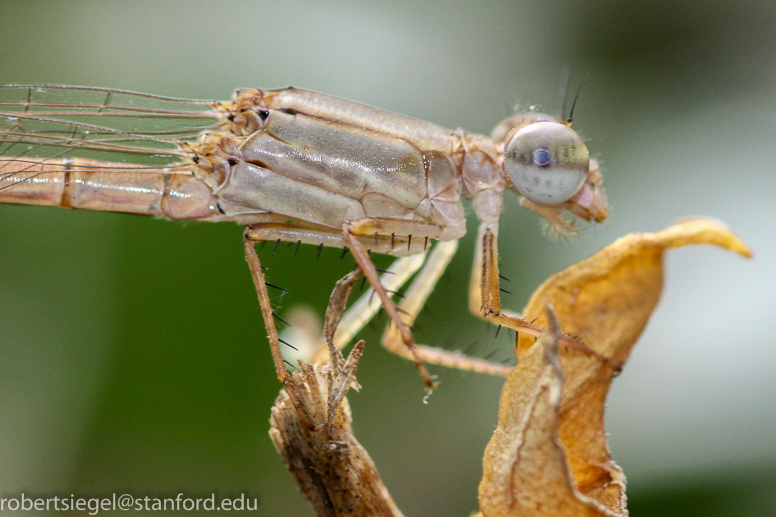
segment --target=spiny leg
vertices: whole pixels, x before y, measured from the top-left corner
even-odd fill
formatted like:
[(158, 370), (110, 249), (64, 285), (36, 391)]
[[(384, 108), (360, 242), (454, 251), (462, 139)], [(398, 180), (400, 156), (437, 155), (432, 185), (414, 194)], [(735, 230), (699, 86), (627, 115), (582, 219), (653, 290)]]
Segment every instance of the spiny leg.
[(248, 249), (248, 243), (275, 241), (278, 245), (281, 241), (296, 242), (297, 246), (303, 243), (319, 245), (319, 253), (324, 245), (328, 246), (341, 247), (345, 245), (341, 231), (316, 225), (302, 221), (289, 222), (287, 217), (276, 214), (264, 214), (265, 221), (246, 226), (244, 237), (246, 244), (246, 252), (259, 299), (278, 376), (281, 381), (285, 382), (289, 376), (281, 364), (284, 360), (279, 348), (280, 340), (273, 321), (274, 313), (270, 305), (263, 274), (253, 245)]
[[(370, 289), (357, 300), (343, 315), (336, 328), (333, 340), (334, 347), (341, 350), (349, 344), (355, 335), (366, 325), (382, 306), (380, 298), (374, 295), (374, 290)], [(381, 283), (389, 293), (394, 292), (401, 288), (412, 275), (418, 271), (425, 261), (426, 253), (424, 252), (419, 254), (398, 258), (381, 277)], [(325, 342), (313, 356), (312, 362), (326, 361), (331, 356)]]
[(255, 242), (248, 238), (248, 227), (244, 236), (244, 246), (246, 258), (257, 293), (276, 371), (278, 379), (283, 383), (286, 392), (297, 411), (302, 422), (311, 429), (315, 428), (308, 416), (303, 410), (294, 392), (294, 388), (290, 385), (291, 377), (285, 367), (279, 344), (279, 337), (274, 322), (274, 313), (271, 306), (262, 267), (255, 249)]
[[(457, 249), (458, 241), (446, 241), (438, 243), (430, 254), (424, 267), (418, 274), (400, 302), (398, 308), (407, 327), (411, 327), (416, 317), (423, 307), (427, 299), (445, 270)], [(415, 350), (416, 356), (428, 363), (494, 375), (506, 376), (512, 371), (513, 367), (490, 362), (482, 359), (474, 358), (459, 353), (423, 345), (416, 345)], [(403, 341), (397, 327), (389, 325), (385, 332), (382, 342), (387, 349), (405, 358), (413, 359)]]
[(279, 336), (274, 321), (274, 314), (271, 305), (264, 275), (258, 256), (255, 249), (255, 243), (244, 236), (244, 245), (246, 258), (256, 290), (266, 330), (277, 375), (279, 380), (284, 383), (288, 380), (289, 376), (284, 364), (284, 360), (281, 353), (280, 348)]
[[(335, 346), (340, 349), (346, 346), (352, 339), (374, 316), (382, 306), (381, 299), (375, 296), (374, 290), (369, 290), (360, 297), (346, 312), (336, 330), (334, 341)], [(426, 252), (420, 254), (398, 258), (380, 278), (380, 283), (388, 293), (396, 293), (422, 266), (426, 257)]]
[(428, 389), (433, 389), (436, 385), (422, 360), (417, 356), (416, 349), (412, 335), (401, 319), (396, 306), (381, 283), (379, 275), (365, 248), (358, 240), (357, 234), (353, 231), (355, 226), (353, 222), (343, 224), (343, 235), (356, 261), (380, 299), (387, 314), (397, 329), (402, 341), (409, 351)]
[(500, 294), (497, 240), (497, 226), (482, 223), (479, 228), (472, 274), (469, 291), (470, 311), (488, 321), (537, 337), (541, 334), (542, 328), (524, 320), (516, 314), (502, 311), (500, 307)]
[[(359, 238), (371, 243), (372, 239), (379, 250), (404, 249), (415, 254), (399, 258), (378, 281), (386, 296), (400, 288), (424, 264), (429, 237), (433, 239), (441, 229), (436, 225), (420, 221), (373, 219), (362, 219), (351, 222), (352, 232), (343, 239), (341, 232), (338, 237), (346, 244)], [(335, 347), (341, 349), (349, 343), (358, 331), (362, 329), (385, 302), (379, 291), (376, 298), (373, 291), (364, 295), (342, 315), (342, 311), (347, 295), (344, 284), (340, 289), (336, 286), (331, 299), (339, 300), (327, 310), (328, 328), (335, 329), (333, 341)], [(389, 326), (383, 339), (384, 345), (392, 351), (417, 363), (419, 359), (435, 364), (498, 375), (507, 375), (512, 368), (453, 352), (424, 346), (416, 348), (417, 355), (411, 354), (398, 327)], [(434, 251), (435, 257), (413, 283), (396, 312), (406, 314), (411, 325), (457, 248), (457, 243), (448, 241), (438, 244)], [(292, 241), (302, 239), (306, 242), (323, 241), (328, 243), (337, 237), (327, 232), (313, 231), (301, 228), (279, 226), (275, 224), (256, 224), (246, 230), (246, 239), (252, 241), (282, 239)], [(321, 346), (313, 358), (314, 363), (332, 356), (327, 346)], [(374, 269), (368, 256), (361, 245), (362, 254)], [(274, 351), (279, 349), (279, 345), (273, 348), (273, 357), (277, 366), (278, 360)], [(273, 313), (267, 302), (270, 321)], [(341, 314), (342, 318), (337, 325), (336, 320)]]
[[(479, 228), (475, 258), (469, 292), (471, 312), (491, 322), (538, 338), (543, 329), (523, 319), (517, 314), (500, 310), (500, 296), (497, 243), (497, 226), (482, 223)], [(569, 336), (563, 335), (560, 342), (567, 347), (577, 349), (618, 369), (622, 366)]]
[[(406, 344), (398, 327), (389, 323), (382, 341), (383, 345), (393, 353), (414, 361), (418, 358), (425, 362), (482, 373), (506, 376), (513, 369), (508, 366), (470, 357), (460, 353), (422, 345), (415, 344), (415, 354)], [(408, 329), (411, 326), (457, 249), (457, 241), (438, 242), (426, 261), (425, 265), (399, 303), (398, 308), (399, 316)], [(371, 318), (383, 301), (379, 298), (375, 299), (374, 292), (368, 292), (348, 310), (335, 334), (335, 345), (339, 348), (344, 347), (352, 338)], [(390, 236), (392, 249), (396, 240), (409, 243), (409, 231), (422, 236), (428, 229), (425, 222), (421, 225), (410, 221), (358, 220), (355, 225), (360, 234), (371, 235), (372, 230), (379, 224), (380, 238)], [(383, 275), (381, 281), (387, 293), (396, 290), (408, 280), (424, 264), (425, 252), (423, 254), (400, 258), (389, 269), (390, 274)], [(319, 351), (315, 358), (325, 358)]]
[[(409, 221), (380, 218), (363, 218), (350, 223), (368, 243), (374, 241), (376, 250), (383, 252), (399, 251), (410, 255), (396, 262), (410, 267), (395, 270), (395, 279), (386, 274), (385, 282), (391, 290), (397, 290), (422, 265), (429, 239), (435, 237), (441, 230), (439, 225), (422, 221)], [(341, 247), (349, 244), (341, 229), (339, 231), (307, 224), (287, 224), (280, 220), (270, 217), (267, 222), (254, 224), (246, 228), (245, 237), (248, 241), (282, 240)], [(366, 324), (381, 303), (366, 302), (362, 299), (345, 314), (334, 338), (335, 347), (342, 348), (350, 341), (355, 333)], [(322, 346), (313, 358), (313, 362), (327, 359), (328, 349)], [(379, 296), (375, 302), (383, 302)], [(397, 238), (394, 232), (402, 236)], [(390, 271), (396, 267), (392, 265)], [(269, 308), (268, 313), (273, 314)], [(320, 344), (325, 345), (325, 340)], [(412, 239), (413, 234), (417, 237)]]

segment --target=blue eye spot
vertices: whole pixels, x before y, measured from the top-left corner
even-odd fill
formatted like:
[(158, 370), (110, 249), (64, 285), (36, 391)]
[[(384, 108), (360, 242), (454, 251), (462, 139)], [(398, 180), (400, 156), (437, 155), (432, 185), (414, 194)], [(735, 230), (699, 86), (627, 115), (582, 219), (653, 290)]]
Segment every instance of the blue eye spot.
[(540, 167), (546, 167), (550, 164), (551, 160), (551, 156), (549, 150), (541, 148), (533, 150), (533, 160), (536, 165)]

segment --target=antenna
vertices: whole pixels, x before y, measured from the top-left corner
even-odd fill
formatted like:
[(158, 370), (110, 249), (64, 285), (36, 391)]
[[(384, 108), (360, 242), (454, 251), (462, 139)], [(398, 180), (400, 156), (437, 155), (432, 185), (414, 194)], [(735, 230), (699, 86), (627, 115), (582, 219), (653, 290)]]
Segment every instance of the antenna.
[(586, 74), (582, 81), (573, 101), (571, 109), (568, 117), (566, 123), (566, 124), (570, 128), (573, 120), (573, 115), (577, 101), (584, 85), (585, 81), (587, 80), (588, 74)]

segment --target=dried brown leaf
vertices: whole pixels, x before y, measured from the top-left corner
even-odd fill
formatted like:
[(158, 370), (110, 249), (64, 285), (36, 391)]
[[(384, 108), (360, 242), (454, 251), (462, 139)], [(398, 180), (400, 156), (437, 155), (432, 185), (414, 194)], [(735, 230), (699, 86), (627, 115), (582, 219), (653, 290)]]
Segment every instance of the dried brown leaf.
[(499, 424), (486, 449), (483, 464), (483, 476), (479, 490), (480, 509), (485, 517), (548, 515), (563, 517), (589, 516), (594, 517), (617, 515), (580, 493), (574, 485), (564, 450), (558, 435), (563, 378), (558, 351), (560, 325), (552, 314), (545, 331), (534, 347), (526, 354), (504, 386), (499, 412)]
[[(546, 335), (536, 343), (531, 336), (520, 335), (516, 345), (519, 364), (504, 386), (499, 414), (499, 427), (486, 450), (483, 481), (480, 487), (480, 506), (485, 516), (514, 515), (519, 510), (521, 515), (565, 515), (553, 509), (581, 504), (595, 515), (626, 515), (625, 478), (620, 469), (611, 461), (604, 430), (604, 402), (616, 370), (612, 363), (624, 363), (659, 299), (662, 290), (664, 250), (691, 244), (714, 244), (750, 258), (751, 252), (746, 245), (719, 222), (707, 219), (688, 219), (655, 234), (632, 234), (620, 239), (589, 258), (551, 277), (534, 293), (524, 313), (525, 318), (543, 327), (551, 323), (544, 309), (547, 304), (553, 305), (563, 329), (597, 353), (611, 359), (611, 364), (572, 348), (562, 348), (559, 352), (563, 375), (551, 381), (549, 361), (540, 350), (548, 348)], [(544, 484), (555, 486), (558, 480), (558, 450), (548, 448), (545, 452), (508, 454), (516, 443), (528, 443), (531, 426), (547, 425), (556, 412), (556, 426), (546, 428), (549, 437), (556, 437), (571, 479), (570, 486), (557, 491), (541, 490), (527, 499), (524, 492), (528, 487), (520, 472), (525, 470), (550, 476)], [(559, 401), (555, 406), (549, 394), (557, 382), (563, 384)], [(541, 488), (543, 482), (531, 479), (531, 483)], [(492, 473), (513, 472), (512, 477)], [(519, 506), (524, 499), (530, 501), (528, 506)], [(507, 453), (496, 453), (502, 447)]]

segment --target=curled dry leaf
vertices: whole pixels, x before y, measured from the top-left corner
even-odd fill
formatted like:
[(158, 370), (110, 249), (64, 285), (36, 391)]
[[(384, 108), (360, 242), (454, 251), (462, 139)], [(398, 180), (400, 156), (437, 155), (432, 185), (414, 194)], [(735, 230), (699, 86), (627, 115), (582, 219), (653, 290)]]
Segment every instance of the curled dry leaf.
[(518, 515), (579, 516), (616, 516), (596, 501), (581, 494), (574, 485), (558, 433), (560, 421), (560, 406), (564, 381), (559, 356), (560, 326), (556, 317), (548, 307), (549, 321), (544, 333), (507, 381), (503, 389), (499, 414), (499, 425), (485, 450), (483, 478), (479, 490), (480, 507), (484, 516), (495, 517)]
[[(517, 341), (518, 366), (510, 376), (503, 390), (499, 412), (499, 425), (487, 448), (483, 463), (483, 477), (479, 491), (480, 508), (484, 517), (546, 515), (626, 515), (625, 478), (620, 469), (611, 461), (604, 430), (604, 403), (612, 378), (617, 372), (612, 363), (623, 364), (660, 298), (663, 280), (662, 256), (666, 249), (692, 244), (713, 244), (751, 258), (750, 249), (721, 223), (707, 219), (693, 219), (680, 222), (663, 231), (652, 234), (632, 234), (620, 239), (591, 257), (551, 277), (533, 295), (525, 311), (525, 318), (548, 329), (540, 340), (520, 334)], [(565, 331), (575, 336), (592, 350), (610, 359), (609, 363), (577, 349), (563, 348), (556, 352), (558, 342), (553, 313), (544, 309), (548, 304), (552, 306)]]

